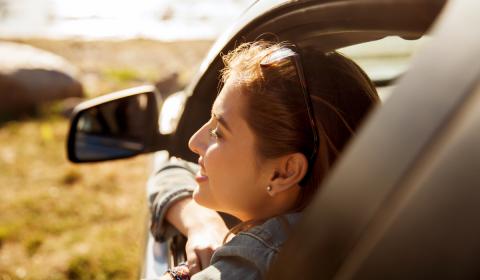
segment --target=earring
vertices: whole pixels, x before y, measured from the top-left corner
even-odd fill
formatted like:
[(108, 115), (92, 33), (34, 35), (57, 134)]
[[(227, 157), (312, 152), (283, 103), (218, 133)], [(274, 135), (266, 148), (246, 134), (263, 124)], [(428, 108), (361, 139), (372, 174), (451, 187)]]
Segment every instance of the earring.
[(267, 192), (271, 192), (272, 190), (272, 188), (269, 184), (266, 189), (267, 189)]

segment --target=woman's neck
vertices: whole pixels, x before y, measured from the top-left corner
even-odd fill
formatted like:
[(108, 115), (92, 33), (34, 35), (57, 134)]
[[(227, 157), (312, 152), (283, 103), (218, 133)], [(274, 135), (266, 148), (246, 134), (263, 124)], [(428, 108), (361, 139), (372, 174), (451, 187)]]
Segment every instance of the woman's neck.
[(293, 211), (296, 207), (297, 202), (300, 194), (300, 187), (296, 188), (292, 188), (289, 190), (268, 198), (260, 207), (256, 209), (252, 209), (249, 213), (244, 213), (236, 215), (232, 214), (243, 222), (253, 220), (266, 220), (270, 218), (282, 215)]

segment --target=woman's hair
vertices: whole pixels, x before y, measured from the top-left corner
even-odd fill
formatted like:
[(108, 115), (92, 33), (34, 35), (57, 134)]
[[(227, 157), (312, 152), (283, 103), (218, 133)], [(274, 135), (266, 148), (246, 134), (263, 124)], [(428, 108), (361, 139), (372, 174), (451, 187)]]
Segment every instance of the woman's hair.
[(244, 43), (231, 52), (223, 56), (225, 67), (221, 73), (222, 83), (233, 76), (247, 97), (247, 106), (243, 113), (246, 121), (256, 136), (256, 147), (261, 158), (273, 158), (300, 151), (309, 159), (313, 152), (314, 137), (302, 89), (295, 65), (291, 60), (280, 60), (265, 67), (261, 64), (273, 53), (283, 48), (289, 48), (300, 54), (302, 67), (307, 84), (307, 90), (311, 98), (318, 134), (318, 144), (316, 156), (310, 163), (306, 177), (301, 182), (301, 194), (294, 210), (301, 210), (308, 204), (320, 184), (335, 162), (338, 156), (370, 110), (379, 100), (374, 86), (362, 69), (351, 60), (336, 52), (325, 53), (316, 49), (297, 50), (292, 44), (259, 41), (251, 43)]

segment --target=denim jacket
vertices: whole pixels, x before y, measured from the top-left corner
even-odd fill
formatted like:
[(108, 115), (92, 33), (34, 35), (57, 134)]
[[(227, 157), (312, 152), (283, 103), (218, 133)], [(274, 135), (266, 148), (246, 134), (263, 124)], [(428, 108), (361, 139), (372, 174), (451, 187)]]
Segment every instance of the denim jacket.
[(246, 231), (238, 233), (234, 238), (216, 250), (213, 255), (211, 261), (211, 265), (193, 276), (191, 280), (208, 280), (231, 279), (243, 279), (247, 280), (254, 279), (263, 279), (270, 266), (277, 255), (281, 247), (288, 238), (289, 228), (285, 221), (291, 226), (299, 219), (301, 213), (292, 213), (279, 217), (271, 218), (261, 225), (254, 227)]
[[(261, 224), (239, 233), (228, 242), (215, 251), (211, 260), (211, 265), (193, 276), (191, 280), (246, 279), (263, 279), (268, 269), (278, 253), (280, 248), (288, 238), (289, 228), (300, 218), (300, 213), (292, 213), (279, 217), (274, 217)], [(196, 164), (173, 158), (161, 166), (149, 182), (149, 200), (153, 216), (151, 228), (152, 233), (157, 240), (164, 240), (177, 231), (165, 220), (165, 214), (169, 206), (183, 198), (191, 196), (192, 192), (196, 185), (194, 175), (198, 168)]]

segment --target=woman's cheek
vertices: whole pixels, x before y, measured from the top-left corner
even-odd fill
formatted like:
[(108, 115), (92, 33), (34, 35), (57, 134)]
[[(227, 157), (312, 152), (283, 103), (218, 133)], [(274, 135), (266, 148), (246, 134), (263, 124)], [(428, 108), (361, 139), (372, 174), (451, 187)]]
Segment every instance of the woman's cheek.
[(210, 146), (207, 150), (205, 154), (203, 159), (203, 163), (206, 174), (208, 178), (206, 181), (198, 183), (198, 184), (193, 193), (193, 199), (199, 204), (205, 207), (211, 208), (215, 208), (217, 207), (215, 199), (215, 196), (218, 195), (218, 190), (215, 190), (217, 183), (218, 179), (218, 174), (222, 174), (219, 172), (217, 156), (218, 156), (217, 151), (215, 151), (215, 147)]
[(232, 170), (230, 170), (232, 163), (232, 158), (228, 156), (228, 153), (225, 148), (217, 144), (212, 147), (206, 154), (204, 161), (205, 167), (207, 174), (208, 178), (208, 183), (211, 191), (215, 192), (214, 195), (218, 194), (221, 190), (222, 186), (224, 187), (232, 177)]
[(207, 175), (210, 179), (211, 175), (215, 178), (215, 175), (221, 172), (223, 162), (222, 161), (222, 150), (220, 146), (219, 148), (219, 145), (215, 143), (215, 144), (210, 145), (205, 154), (204, 160), (204, 164), (207, 174)]

